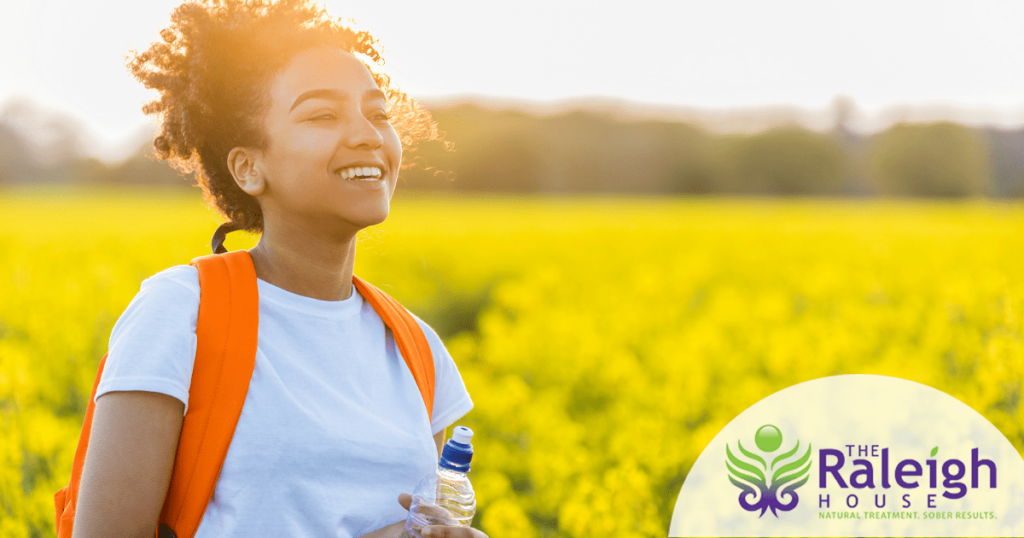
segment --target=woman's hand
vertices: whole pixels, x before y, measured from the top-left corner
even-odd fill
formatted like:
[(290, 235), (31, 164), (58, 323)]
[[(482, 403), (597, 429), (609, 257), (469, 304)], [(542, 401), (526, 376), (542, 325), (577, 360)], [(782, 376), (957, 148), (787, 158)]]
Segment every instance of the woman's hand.
[[(476, 529), (468, 527), (434, 525), (430, 525), (422, 528), (422, 534), (424, 538), (488, 538), (486, 534)], [(411, 494), (403, 493), (398, 496), (398, 501), (401, 506), (409, 511), (412, 499)]]
[[(486, 534), (476, 529), (467, 527), (434, 525), (423, 527), (422, 532), (423, 538), (488, 538)], [(404, 530), (405, 521), (401, 521), (387, 526), (362, 536), (361, 538), (399, 538)], [(401, 506), (407, 510), (409, 510), (412, 498), (410, 494), (403, 493), (398, 496), (398, 501)]]

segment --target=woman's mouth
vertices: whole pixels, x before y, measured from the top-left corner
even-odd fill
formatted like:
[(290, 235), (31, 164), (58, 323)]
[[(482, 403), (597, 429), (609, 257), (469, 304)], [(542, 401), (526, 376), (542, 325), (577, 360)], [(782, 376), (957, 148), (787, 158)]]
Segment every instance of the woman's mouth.
[(383, 177), (383, 172), (382, 168), (375, 166), (354, 166), (340, 169), (335, 171), (335, 175), (346, 181), (377, 181)]

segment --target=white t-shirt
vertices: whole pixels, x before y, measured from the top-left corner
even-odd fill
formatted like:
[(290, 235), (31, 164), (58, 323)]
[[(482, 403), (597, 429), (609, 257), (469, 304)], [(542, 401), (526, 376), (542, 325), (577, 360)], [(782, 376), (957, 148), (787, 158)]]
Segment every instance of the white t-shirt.
[[(433, 436), (469, 411), (473, 406), (456, 366), (434, 330), (417, 318), (429, 342), (435, 365), (436, 386), (432, 421), (428, 417), (420, 392), (390, 332), (370, 305), (356, 291), (344, 301), (324, 301), (296, 295), (259, 279), (259, 331), (255, 366), (244, 405), (212, 497), (195, 537), (200, 538), (226, 536), (357, 536), (404, 519), (407, 513), (397, 502), (399, 492), (412, 492), (419, 480), (436, 469), (437, 453)], [(186, 404), (195, 354), (199, 293), (198, 270), (190, 266), (174, 266), (144, 281), (139, 292), (113, 327), (107, 361), (96, 397), (112, 391), (150, 391), (171, 395)]]

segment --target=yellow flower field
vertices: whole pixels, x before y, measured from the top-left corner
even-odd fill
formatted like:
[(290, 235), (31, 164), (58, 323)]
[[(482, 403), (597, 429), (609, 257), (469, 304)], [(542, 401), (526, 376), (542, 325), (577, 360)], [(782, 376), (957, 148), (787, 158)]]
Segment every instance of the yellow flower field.
[[(1024, 453), (1024, 205), (988, 202), (946, 203), (812, 200), (646, 199), (533, 199), (485, 197), (419, 197), (400, 192), (387, 223), (363, 234), (356, 272), (386, 290), (438, 329), (459, 365), (477, 407), (461, 422), (476, 431), (473, 479), (480, 507), (475, 524), (495, 536), (664, 536), (682, 480), (705, 444), (735, 415), (764, 396), (801, 381), (843, 373), (881, 373), (925, 383), (957, 396), (989, 419)], [(150, 191), (82, 193), (29, 191), (0, 194), (0, 211), (7, 225), (0, 238), (0, 537), (51, 536), (54, 491), (66, 484), (87, 396), (112, 325), (146, 276), (209, 252), (207, 244), (218, 221), (193, 193)], [(230, 249), (253, 245), (253, 237), (231, 237)]]

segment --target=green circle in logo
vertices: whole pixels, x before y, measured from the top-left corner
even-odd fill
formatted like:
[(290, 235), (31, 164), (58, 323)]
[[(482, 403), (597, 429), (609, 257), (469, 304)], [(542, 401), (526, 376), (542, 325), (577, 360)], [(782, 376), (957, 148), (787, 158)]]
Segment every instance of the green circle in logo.
[(773, 452), (781, 446), (782, 442), (782, 435), (780, 430), (773, 425), (768, 424), (759, 428), (755, 435), (755, 442), (758, 448), (765, 452)]

